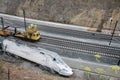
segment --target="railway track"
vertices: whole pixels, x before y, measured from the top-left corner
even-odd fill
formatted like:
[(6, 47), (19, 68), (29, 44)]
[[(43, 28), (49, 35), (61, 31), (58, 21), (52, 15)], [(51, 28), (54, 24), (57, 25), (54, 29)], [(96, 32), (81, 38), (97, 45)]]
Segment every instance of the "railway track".
[[(50, 45), (57, 47), (63, 48), (65, 49), (69, 49), (75, 51), (80, 51), (92, 54), (100, 54), (106, 56), (118, 58), (120, 58), (120, 53), (119, 55), (120, 49), (120, 48), (108, 46), (103, 45), (93, 44), (82, 42), (69, 40), (57, 38), (45, 36), (42, 36), (42, 40), (39, 40), (41, 41), (36, 43), (38, 44), (40, 43)], [(71, 35), (77, 37), (82, 37), (91, 38), (89, 39), (93, 38), (103, 40), (107, 40), (107, 42), (110, 38), (110, 35), (97, 34), (91, 33), (87, 33), (82, 31), (70, 30), (59, 28), (44, 26), (40, 26), (40, 24), (38, 24), (40, 27), (39, 26), (40, 30), (45, 31), (46, 31), (58, 34)], [(22, 22), (18, 23), (20, 22), (12, 20), (10, 22), (14, 24), (16, 26), (21, 26), (22, 24)], [(119, 41), (120, 39), (120, 37), (117, 36), (116, 38), (116, 35), (114, 39), (116, 39), (115, 42), (116, 40)], [(9, 23), (9, 20), (8, 21)], [(83, 34), (85, 35), (82, 35)]]
[[(79, 31), (75, 30), (67, 29), (54, 27), (50, 26), (44, 26), (40, 24), (36, 24), (40, 27), (38, 27), (40, 31), (43, 31), (52, 33), (56, 34), (60, 34), (68, 36), (73, 36), (79, 38), (83, 38), (94, 39), (99, 40), (110, 41), (111, 37), (111, 35), (103, 34), (99, 33), (95, 32), (97, 33), (93, 32), (89, 32), (81, 31), (77, 30)], [(7, 19), (5, 19), (5, 24), (8, 25), (13, 26), (14, 24), (14, 27), (20, 27), (21, 29), (22, 25), (24, 27), (23, 21), (18, 21)], [(120, 38), (120, 36), (115, 36), (115, 34), (113, 39), (115, 42), (119, 42)], [(27, 22), (27, 25), (31, 23)]]
[(119, 51), (120, 53), (120, 48), (108, 46), (103, 45), (93, 44), (82, 42), (74, 41), (63, 39), (51, 37), (45, 36), (43, 36), (41, 40), (39, 40), (41, 41), (36, 43), (38, 44), (42, 44), (40, 43), (52, 46), (61, 48), (66, 49), (72, 50), (75, 51), (80, 51), (91, 54), (99, 54), (105, 56), (116, 58), (120, 59), (120, 55)]
[(46, 36), (42, 36), (42, 40), (41, 38), (39, 42), (36, 42), (32, 43), (23, 41), (18, 39), (19, 38), (13, 38), (12, 36), (12, 38), (17, 40), (18, 41), (23, 44), (26, 43), (29, 45), (30, 44), (32, 46), (36, 47), (40, 47), (41, 44), (46, 45), (53, 47), (61, 48), (65, 50), (65, 49), (67, 50), (76, 51), (77, 53), (80, 52), (91, 54), (95, 55), (96, 54), (100, 54), (100, 55), (109, 57), (114, 58), (120, 59), (120, 48), (116, 47), (101, 45), (88, 43), (76, 41), (69, 40), (58, 38)]

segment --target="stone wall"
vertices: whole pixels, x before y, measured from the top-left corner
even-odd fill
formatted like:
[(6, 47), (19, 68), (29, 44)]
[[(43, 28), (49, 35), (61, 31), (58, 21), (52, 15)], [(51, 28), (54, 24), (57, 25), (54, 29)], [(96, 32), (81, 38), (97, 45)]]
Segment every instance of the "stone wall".
[[(58, 22), (70, 24), (79, 25), (95, 28), (101, 29), (102, 28), (108, 29), (112, 29), (114, 28), (114, 24), (119, 15), (120, 11), (120, 0), (65, 0), (30, 0), (0, 0), (0, 12), (10, 14), (19, 16), (23, 16), (22, 11), (22, 9), (25, 9), (26, 11), (26, 16), (30, 18), (41, 20), (50, 21)], [(110, 25), (110, 21), (111, 17), (113, 20), (111, 27)], [(119, 28), (119, 25), (118, 26)]]

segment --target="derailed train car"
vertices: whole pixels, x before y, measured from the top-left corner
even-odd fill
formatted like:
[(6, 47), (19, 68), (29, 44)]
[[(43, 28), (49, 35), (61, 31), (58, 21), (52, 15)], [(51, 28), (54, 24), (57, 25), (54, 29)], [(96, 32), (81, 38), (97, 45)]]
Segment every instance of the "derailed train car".
[(10, 53), (14, 55), (16, 55), (23, 58), (31, 61), (38, 64), (39, 66), (39, 64), (43, 66), (47, 67), (61, 75), (66, 76), (71, 76), (73, 74), (72, 70), (61, 58), (57, 53), (41, 48), (37, 49), (33, 48), (20, 44), (16, 43), (17, 42), (12, 41), (5, 39), (7, 40), (3, 40), (2, 45), (2, 50)]

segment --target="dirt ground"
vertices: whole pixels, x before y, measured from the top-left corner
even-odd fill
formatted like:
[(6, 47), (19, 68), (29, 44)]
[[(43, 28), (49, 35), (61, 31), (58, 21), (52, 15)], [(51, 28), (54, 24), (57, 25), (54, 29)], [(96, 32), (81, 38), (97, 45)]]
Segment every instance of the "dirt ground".
[(79, 80), (74, 78), (76, 77), (71, 76), (73, 77), (64, 77), (57, 75), (51, 74), (47, 72), (43, 71), (38, 71), (30, 69), (28, 69), (21, 67), (17, 65), (6, 62), (5, 63), (3, 66), (4, 71), (3, 69), (4, 73), (3, 71), (3, 76), (4, 74), (3, 79), (1, 78), (0, 80), (4, 80), (8, 80), (8, 69), (9, 69), (10, 73), (10, 79), (9, 80), (77, 80)]

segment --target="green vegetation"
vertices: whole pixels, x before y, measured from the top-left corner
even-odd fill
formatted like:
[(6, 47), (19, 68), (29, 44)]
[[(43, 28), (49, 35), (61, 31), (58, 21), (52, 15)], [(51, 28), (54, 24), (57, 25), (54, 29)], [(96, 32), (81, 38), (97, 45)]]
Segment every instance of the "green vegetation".
[(101, 62), (100, 61), (99, 59), (101, 58), (101, 55), (97, 54), (95, 55), (94, 55), (96, 59), (97, 62)]

